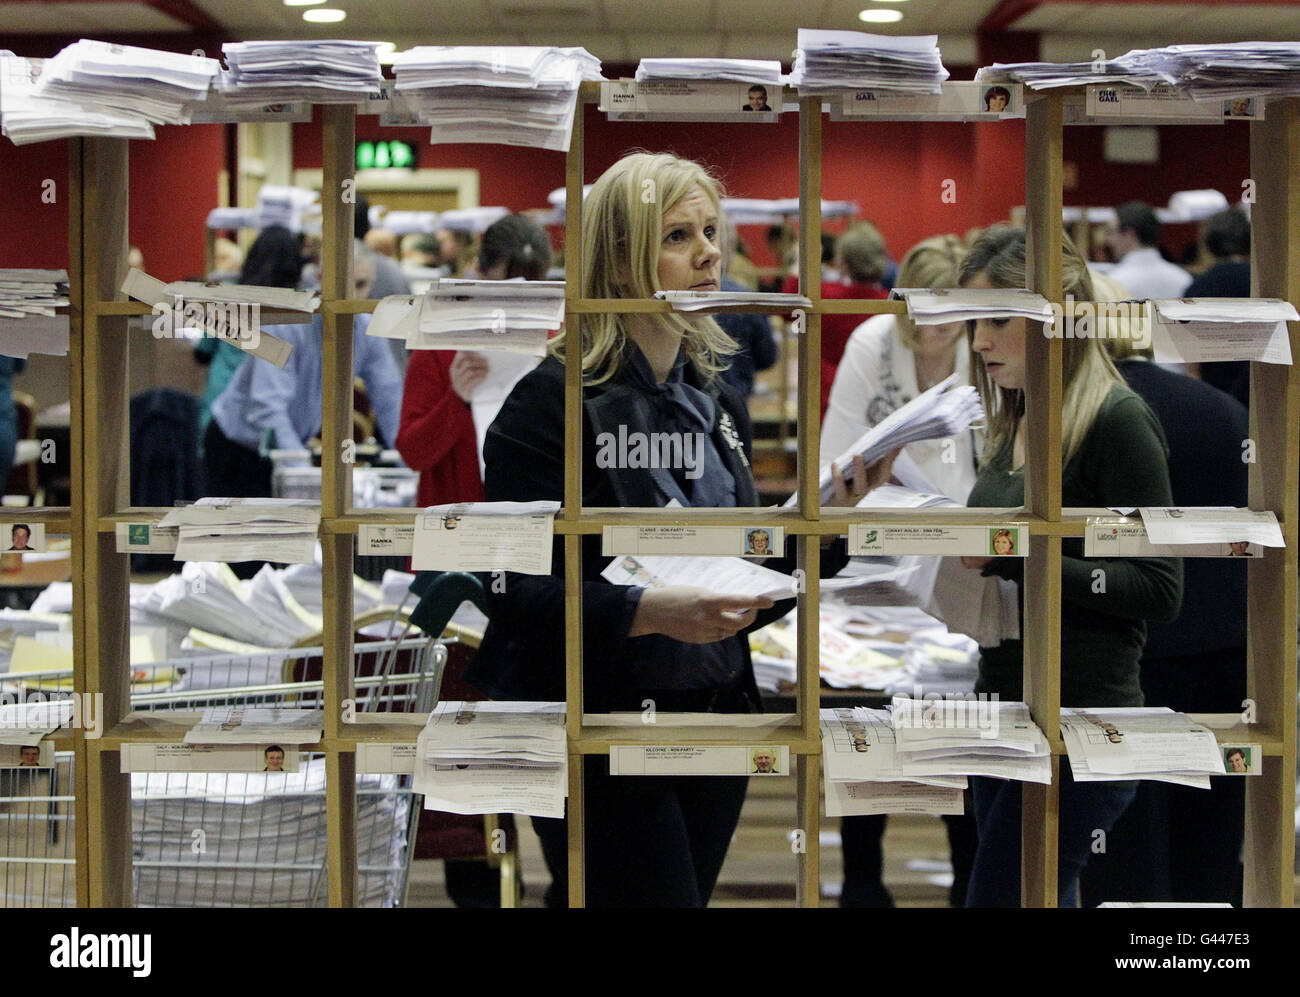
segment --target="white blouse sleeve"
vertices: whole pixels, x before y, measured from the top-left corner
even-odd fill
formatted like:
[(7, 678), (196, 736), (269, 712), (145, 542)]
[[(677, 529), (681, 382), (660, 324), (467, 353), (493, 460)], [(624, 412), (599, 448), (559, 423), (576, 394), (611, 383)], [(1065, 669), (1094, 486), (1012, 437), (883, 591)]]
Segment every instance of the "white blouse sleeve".
[(826, 466), (842, 454), (868, 429), (867, 412), (871, 400), (882, 393), (881, 376), (885, 353), (893, 325), (893, 315), (876, 315), (860, 325), (850, 336), (835, 376), (822, 429), (820, 448), (821, 465)]

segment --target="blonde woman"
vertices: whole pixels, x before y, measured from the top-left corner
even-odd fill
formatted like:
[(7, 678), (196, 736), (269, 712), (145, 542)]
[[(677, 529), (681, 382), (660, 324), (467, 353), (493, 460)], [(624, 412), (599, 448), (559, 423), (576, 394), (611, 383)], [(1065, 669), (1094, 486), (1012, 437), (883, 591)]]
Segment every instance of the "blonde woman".
[[(959, 322), (936, 326), (918, 326), (905, 315), (876, 315), (854, 329), (835, 374), (821, 436), (821, 458), (824, 463), (837, 457), (865, 432), (900, 407), (955, 372), (963, 384), (969, 381), (969, 353), (962, 341), (966, 324)], [(959, 502), (964, 502), (976, 478), (975, 449), (970, 431), (948, 440), (930, 440), (911, 444), (905, 450), (936, 490)], [(965, 250), (956, 236), (946, 235), (929, 238), (912, 248), (901, 262), (897, 284), (901, 287), (938, 289), (955, 287)]]
[[(584, 382), (582, 471), (584, 505), (599, 507), (755, 506), (759, 500), (750, 469), (751, 430), (743, 399), (717, 376), (733, 346), (714, 321), (674, 312), (572, 315), (551, 356), (519, 382), (486, 435), (485, 497), (488, 501), (562, 499), (565, 462), (563, 395), (566, 363), (581, 363)], [(683, 586), (644, 588), (605, 582), (598, 535), (582, 538), (584, 711), (686, 712), (751, 712), (760, 707), (744, 630), (788, 612), (791, 603)], [(737, 822), (747, 783), (744, 777), (611, 778), (606, 758), (591, 755), (585, 766), (587, 902), (593, 906), (703, 906), (707, 903)], [(660, 289), (710, 291), (720, 287), (720, 184), (697, 164), (668, 155), (638, 153), (623, 158), (600, 177), (584, 202), (582, 288), (585, 297), (643, 299)], [(489, 694), (502, 699), (564, 700), (564, 545), (558, 537), (552, 576), (506, 575), (503, 585), (491, 585), (490, 625), (467, 678)], [(568, 844), (563, 820), (534, 819), (559, 889), (563, 887)], [(889, 477), (887, 462), (869, 472), (858, 460), (851, 493), (842, 476), (836, 482), (841, 505), (855, 503), (871, 481)], [(653, 440), (669, 441), (668, 460), (645, 461), (634, 449)], [(838, 544), (822, 560), (832, 572), (844, 564), (843, 546)], [(771, 566), (794, 567), (788, 558)]]
[[(1176, 617), (1181, 599), (1182, 560), (1164, 558), (1084, 559), (1080, 538), (1063, 541), (1061, 629), (1061, 703), (1070, 707), (1130, 707), (1144, 705), (1138, 669), (1148, 620), (1166, 622)], [(1068, 507), (1168, 506), (1171, 500), (1166, 444), (1160, 426), (1146, 404), (1126, 387), (1097, 339), (1063, 339), (1062, 504)], [(1026, 444), (1025, 394), (1027, 321), (1020, 319), (981, 319), (971, 324), (972, 374), (988, 414), (988, 436), (978, 477), (967, 502), (968, 506), (1011, 507), (1023, 505)], [(1021, 795), (1019, 782), (971, 778), (980, 838), (967, 899), (968, 906), (1018, 906), (1020, 898)], [(1061, 762), (1058, 892), (1061, 906), (1075, 906), (1078, 880), (1099, 829), (1109, 830), (1133, 798), (1136, 782), (1073, 782), (1067, 759)], [(985, 232), (972, 247), (961, 269), (961, 286), (971, 288), (1025, 287), (1025, 238), (1022, 230), (1000, 225)], [(1011, 700), (1023, 699), (1023, 649), (1020, 640), (982, 649), (976, 691)], [(1064, 249), (1063, 291), (1077, 300), (1093, 299), (1087, 267), (1067, 239)], [(966, 566), (1021, 582), (1023, 563), (1017, 558), (963, 558)]]

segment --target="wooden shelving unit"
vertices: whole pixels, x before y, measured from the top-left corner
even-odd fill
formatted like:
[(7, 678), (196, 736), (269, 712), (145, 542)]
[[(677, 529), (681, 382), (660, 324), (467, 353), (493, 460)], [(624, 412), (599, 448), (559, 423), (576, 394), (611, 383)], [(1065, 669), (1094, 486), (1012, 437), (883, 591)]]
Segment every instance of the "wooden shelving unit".
[[(180, 737), (180, 730), (130, 716), (128, 692), (128, 555), (116, 553), (113, 528), (128, 510), (126, 323), (149, 309), (125, 302), (117, 290), (125, 273), (128, 157), (123, 139), (71, 139), (72, 441), (77, 452), (71, 512), (61, 512), (73, 535), (76, 689), (103, 695), (107, 734), (97, 741), (75, 732), (77, 901), (90, 907), (131, 904), (130, 777), (119, 773), (119, 752), (125, 743)], [(1297, 454), (1300, 449), (1300, 370), (1257, 364), (1252, 369), (1251, 431), (1260, 459), (1250, 468), (1250, 505), (1277, 512), (1288, 545), (1251, 562), (1249, 694), (1257, 704), (1257, 724), (1232, 736), (1264, 744), (1264, 775), (1248, 781), (1246, 899), (1256, 906), (1291, 906), (1293, 898), (1297, 591)], [(818, 495), (820, 314), (901, 312), (898, 302), (821, 302), (817, 240), (801, 241), (800, 281), (813, 306), (799, 340), (798, 509), (762, 515), (795, 534), (806, 585), (798, 615), (799, 680), (796, 713), (775, 717), (763, 740), (787, 745), (797, 760), (797, 827), (804, 832), (796, 883), (799, 904), (816, 907), (819, 899), (820, 750), (817, 616), (820, 537), (844, 533), (858, 512), (820, 509)], [(356, 898), (356, 744), (367, 740), (413, 741), (418, 728), (405, 724), (345, 724), (342, 705), (352, 697), (352, 578), (354, 535), (360, 522), (411, 522), (415, 510), (352, 510), (350, 465), (328, 460), (323, 461), (324, 642), (325, 734), (315, 749), (327, 760), (328, 900), (332, 906), (352, 906)], [(1061, 341), (1029, 337), (1029, 476), (1025, 511), (1015, 519), (1030, 524), (1031, 552), (1025, 566), (1026, 698), (1059, 757), (1061, 539), (1082, 534), (1084, 511), (1061, 509)], [(754, 736), (720, 718), (712, 728), (613, 729), (582, 712), (580, 538), (613, 523), (737, 524), (753, 521), (753, 511), (582, 509), (580, 498), (581, 393), (578, 364), (566, 368), (566, 500), (554, 527), (565, 539), (570, 817), (570, 901), (582, 904), (582, 755), (607, 751), (611, 743), (748, 743)], [(356, 112), (349, 106), (323, 107), (324, 313), (324, 453), (339, 453), (348, 434), (352, 375), (351, 317), (374, 304), (350, 300), (352, 207), (342, 194), (352, 171)], [(1254, 215), (1254, 292), (1300, 303), (1300, 139), (1300, 99), (1270, 100), (1267, 120), (1251, 123), (1251, 163), (1258, 194)], [(1027, 120), (1027, 213), (1031, 289), (1061, 302), (1062, 94), (1031, 98)], [(1024, 791), (1024, 903), (1045, 908), (1056, 905), (1057, 787), (1030, 785)], [(579, 112), (567, 163), (567, 304), (569, 312), (668, 310), (664, 303), (586, 300), (580, 297), (579, 273), (584, 141)], [(799, 101), (801, 228), (819, 232), (823, 122), (819, 98)], [(872, 515), (872, 519), (951, 522), (955, 514)], [(998, 519), (974, 509), (959, 521), (994, 524)], [(1300, 356), (1300, 324), (1291, 324), (1292, 351)], [(583, 84), (582, 101), (597, 101), (597, 85)], [(131, 519), (150, 518), (163, 510), (136, 510)]]

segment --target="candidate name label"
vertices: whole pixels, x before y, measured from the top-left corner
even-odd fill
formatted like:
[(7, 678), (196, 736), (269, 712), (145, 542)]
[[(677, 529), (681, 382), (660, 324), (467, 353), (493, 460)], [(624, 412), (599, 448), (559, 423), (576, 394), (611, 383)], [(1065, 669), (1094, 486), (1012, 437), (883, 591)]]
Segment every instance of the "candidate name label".
[(744, 82), (672, 80), (641, 82), (626, 79), (601, 83), (600, 110), (607, 113), (609, 120), (666, 120), (776, 122), (781, 109), (782, 87), (776, 84), (754, 84), (766, 97), (762, 100), (750, 101), (751, 85)]
[(1096, 85), (1087, 87), (1085, 109), (1088, 117), (1118, 117), (1214, 121), (1226, 118), (1247, 119), (1262, 119), (1264, 115), (1264, 100), (1256, 98), (1245, 98), (1211, 101), (1197, 101), (1166, 84), (1158, 84), (1149, 91), (1137, 86), (1115, 85)]
[(747, 746), (689, 745), (669, 745), (647, 746), (613, 745), (610, 749), (610, 771), (612, 775), (643, 776), (669, 775), (729, 776), (752, 775), (785, 776), (790, 774), (789, 746), (755, 744)]
[(1140, 522), (1102, 518), (1089, 518), (1084, 538), (1084, 557), (1141, 557), (1162, 556), (1185, 557), (1262, 557), (1263, 549), (1258, 543), (1153, 544), (1149, 541), (1145, 528)]
[(602, 531), (602, 555), (607, 556), (631, 555), (692, 556), (738, 556), (760, 558), (779, 556), (784, 551), (784, 527), (754, 525), (741, 527), (723, 526), (605, 526)]
[(850, 524), (848, 538), (848, 554), (853, 555), (917, 555), (1027, 557), (1029, 534), (1027, 525), (1020, 524), (997, 526), (888, 526), (875, 524)]
[(415, 524), (361, 524), (358, 529), (357, 553), (365, 555), (412, 555), (415, 532)]
[(372, 743), (362, 742), (357, 744), (356, 763), (358, 773), (367, 774), (415, 774), (417, 757), (417, 745), (413, 743)]
[(160, 527), (156, 524), (146, 523), (117, 523), (115, 527), (116, 549), (118, 553), (175, 553), (178, 543), (179, 527)]
[(941, 94), (906, 94), (867, 88), (859, 88), (845, 91), (837, 103), (831, 102), (833, 118), (881, 117), (950, 120), (1025, 118), (1022, 84), (988, 84), (969, 82), (943, 83)]
[(211, 745), (174, 743), (123, 744), (121, 755), (121, 772), (188, 772), (231, 773), (298, 772), (299, 752), (297, 746), (272, 744)]

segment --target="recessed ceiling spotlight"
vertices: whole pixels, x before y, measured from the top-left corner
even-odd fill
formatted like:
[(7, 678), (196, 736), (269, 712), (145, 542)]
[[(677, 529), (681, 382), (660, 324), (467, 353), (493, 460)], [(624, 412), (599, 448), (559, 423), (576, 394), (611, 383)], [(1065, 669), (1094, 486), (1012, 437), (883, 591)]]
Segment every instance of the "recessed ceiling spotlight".
[(340, 9), (324, 8), (305, 10), (302, 16), (305, 21), (316, 23), (333, 23), (342, 21), (347, 17), (346, 12)]
[(897, 10), (882, 9), (861, 10), (858, 16), (861, 21), (871, 23), (893, 23), (901, 20), (903, 16), (902, 12)]

